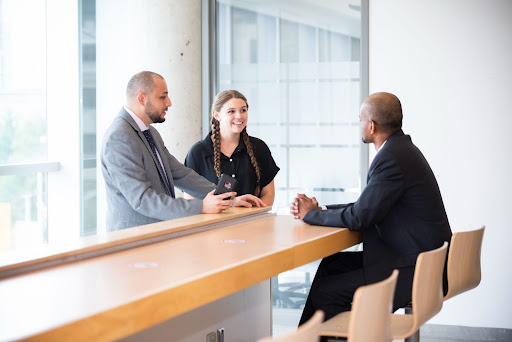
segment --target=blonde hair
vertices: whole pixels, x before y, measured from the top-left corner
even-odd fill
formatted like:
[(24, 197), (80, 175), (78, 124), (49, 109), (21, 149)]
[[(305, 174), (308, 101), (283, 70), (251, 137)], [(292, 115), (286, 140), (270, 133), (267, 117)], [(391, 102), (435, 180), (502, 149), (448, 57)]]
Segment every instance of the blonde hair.
[[(221, 174), (220, 163), (221, 156), (220, 145), (220, 125), (218, 120), (212, 115), (211, 123), (214, 152), (214, 167), (217, 177), (219, 178)], [(211, 111), (219, 112), (224, 104), (228, 101), (234, 98), (242, 99), (246, 104), (249, 107), (247, 100), (243, 94), (235, 90), (225, 90), (216, 95), (211, 107)], [(257, 178), (257, 184), (254, 195), (259, 196), (261, 191), (260, 182), (261, 177), (258, 163), (254, 155), (253, 147), (250, 141), (246, 128), (245, 127), (241, 133), (241, 136), (246, 146), (248, 154), (255, 171)]]

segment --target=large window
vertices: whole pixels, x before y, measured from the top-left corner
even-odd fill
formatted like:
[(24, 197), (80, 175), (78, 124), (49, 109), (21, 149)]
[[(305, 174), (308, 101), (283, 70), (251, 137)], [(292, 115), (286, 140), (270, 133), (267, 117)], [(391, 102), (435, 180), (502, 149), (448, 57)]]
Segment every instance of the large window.
[(264, 140), (269, 146), (281, 170), (276, 179), (276, 208), (287, 208), (290, 200), (296, 193), (306, 191), (324, 203), (352, 201), (357, 198), (361, 187), (361, 145), (358, 114), (361, 96), (360, 83), (360, 12), (347, 6), (346, 10), (336, 5), (331, 9), (338, 12), (338, 21), (330, 22), (319, 14), (304, 16), (304, 21), (299, 15), (300, 11), (314, 13), (309, 7), (319, 10), (313, 2), (302, 9), (295, 8), (296, 15), (282, 15), (292, 9), (275, 1), (270, 9), (267, 4), (261, 7), (255, 2), (249, 2), (252, 6), (242, 7), (237, 3), (219, 1), (217, 9), (217, 60), (216, 92), (226, 89), (236, 89), (245, 94), (250, 105), (248, 133)]
[[(274, 208), (278, 213), (288, 213), (291, 199), (300, 191), (314, 196), (323, 204), (352, 202), (359, 196), (366, 164), (359, 129), (359, 107), (363, 93), (361, 70), (361, 7), (357, 1), (348, 2), (344, 1), (329, 2), (303, 1), (299, 2), (279, 1), (267, 2), (218, 0), (216, 7), (216, 64), (213, 69), (215, 92), (227, 89), (237, 89), (247, 97), (250, 107), (248, 133), (262, 139), (268, 144), (277, 163), (281, 170), (275, 179), (276, 193)], [(317, 266), (317, 262), (282, 274), (273, 279), (274, 336), (295, 329)]]
[(29, 249), (43, 244), (64, 241), (96, 232), (95, 135), (95, 69), (94, 0), (73, 1), (39, 0), (0, 0), (0, 251)]
[[(47, 138), (46, 85), (47, 81), (46, 70), (46, 34), (47, 20), (44, 1), (16, 1), (0, 0), (0, 164), (9, 165), (13, 168), (0, 170), (0, 250), (14, 249), (46, 242), (48, 238), (47, 223), (47, 178), (45, 172), (37, 172), (37, 166), (31, 171), (30, 167), (47, 160), (48, 149)], [(30, 22), (30, 30), (26, 29)]]

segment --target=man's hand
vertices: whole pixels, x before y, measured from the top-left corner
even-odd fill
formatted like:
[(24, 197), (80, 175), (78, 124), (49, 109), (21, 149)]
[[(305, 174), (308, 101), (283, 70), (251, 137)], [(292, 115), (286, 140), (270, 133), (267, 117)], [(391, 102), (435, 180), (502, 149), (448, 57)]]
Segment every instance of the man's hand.
[(210, 191), (203, 200), (202, 213), (206, 214), (213, 213), (219, 213), (224, 210), (230, 208), (233, 202), (232, 200), (224, 200), (225, 198), (229, 198), (236, 195), (236, 192), (228, 192), (218, 195), (214, 195), (215, 190)]
[(291, 214), (295, 216), (293, 218), (302, 220), (304, 217), (310, 210), (321, 209), (315, 197), (310, 198), (303, 194), (298, 194), (291, 204), (290, 211)]
[(266, 204), (259, 198), (255, 196), (250, 194), (246, 194), (238, 197), (233, 198), (233, 206), (238, 207), (247, 207), (249, 208), (254, 206), (261, 207), (266, 207)]

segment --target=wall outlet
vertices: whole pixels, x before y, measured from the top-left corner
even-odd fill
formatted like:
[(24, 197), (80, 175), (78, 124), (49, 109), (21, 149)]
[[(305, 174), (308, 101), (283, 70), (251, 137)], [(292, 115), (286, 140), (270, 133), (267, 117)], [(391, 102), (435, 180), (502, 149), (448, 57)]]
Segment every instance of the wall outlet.
[(206, 335), (206, 342), (218, 342), (217, 337), (217, 333), (216, 331), (214, 332), (210, 332), (210, 333)]

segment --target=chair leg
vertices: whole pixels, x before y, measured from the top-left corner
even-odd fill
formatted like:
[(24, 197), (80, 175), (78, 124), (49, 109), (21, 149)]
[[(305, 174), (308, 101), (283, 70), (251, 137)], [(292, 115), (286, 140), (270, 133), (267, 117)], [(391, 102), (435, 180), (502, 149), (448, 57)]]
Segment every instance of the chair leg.
[(418, 329), (414, 334), (409, 337), (405, 339), (404, 338), (404, 342), (420, 342), (420, 330)]
[[(404, 340), (404, 342), (420, 342), (420, 330), (418, 329), (414, 334)], [(413, 312), (412, 307), (410, 306), (405, 306), (404, 309), (405, 314), (412, 314)]]
[(413, 312), (412, 307), (408, 306), (404, 307), (404, 313), (407, 314), (413, 314)]

